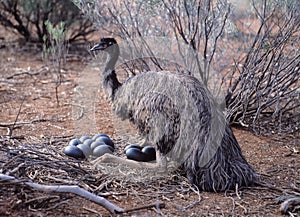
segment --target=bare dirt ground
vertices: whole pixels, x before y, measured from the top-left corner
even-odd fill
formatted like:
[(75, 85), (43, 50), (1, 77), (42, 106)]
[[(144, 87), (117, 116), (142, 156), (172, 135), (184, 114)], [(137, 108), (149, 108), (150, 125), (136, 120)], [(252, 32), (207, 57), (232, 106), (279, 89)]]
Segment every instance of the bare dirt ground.
[[(60, 106), (57, 105), (55, 94), (55, 74), (50, 71), (42, 61), (40, 51), (32, 46), (21, 47), (18, 43), (11, 43), (0, 49), (0, 108), (1, 112), (0, 121), (0, 166), (1, 173), (6, 173), (23, 180), (31, 180), (36, 183), (53, 185), (68, 184), (74, 184), (103, 197), (122, 208), (127, 209), (158, 203), (163, 203), (165, 207), (155, 207), (122, 214), (126, 216), (154, 216), (158, 215), (169, 216), (281, 216), (280, 207), (281, 201), (287, 199), (288, 195), (300, 195), (300, 147), (299, 138), (294, 135), (287, 139), (275, 135), (271, 138), (255, 135), (244, 129), (235, 128), (234, 132), (246, 158), (260, 175), (262, 179), (274, 187), (258, 186), (220, 193), (198, 192), (190, 186), (186, 179), (179, 174), (175, 174), (169, 177), (156, 180), (134, 181), (106, 175), (102, 171), (94, 170), (89, 161), (77, 162), (63, 155), (63, 150), (69, 140), (76, 135), (72, 113), (74, 90), (78, 85), (78, 80), (85, 67), (88, 58), (78, 57), (74, 55), (69, 55), (67, 64), (62, 72), (63, 78), (62, 83), (59, 87), (59, 94)], [(0, 181), (0, 216), (110, 216), (109, 212), (100, 206), (81, 197), (65, 193), (43, 193), (20, 184), (11, 184)], [(128, 142), (115, 130), (120, 128), (111, 113), (111, 108), (108, 101), (104, 99), (103, 93), (99, 90), (96, 107), (97, 132), (109, 134), (115, 141), (118, 148), (116, 154), (122, 155), (122, 150)], [(300, 216), (299, 206), (290, 210), (290, 216)]]

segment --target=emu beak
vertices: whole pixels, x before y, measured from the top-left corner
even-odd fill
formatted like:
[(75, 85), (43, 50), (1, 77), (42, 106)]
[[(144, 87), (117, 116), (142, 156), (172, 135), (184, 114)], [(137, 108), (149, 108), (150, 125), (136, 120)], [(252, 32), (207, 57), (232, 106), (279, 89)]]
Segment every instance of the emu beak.
[(105, 43), (98, 43), (100, 44), (95, 44), (91, 49), (90, 47), (90, 51), (103, 50), (107, 48), (107, 44)]

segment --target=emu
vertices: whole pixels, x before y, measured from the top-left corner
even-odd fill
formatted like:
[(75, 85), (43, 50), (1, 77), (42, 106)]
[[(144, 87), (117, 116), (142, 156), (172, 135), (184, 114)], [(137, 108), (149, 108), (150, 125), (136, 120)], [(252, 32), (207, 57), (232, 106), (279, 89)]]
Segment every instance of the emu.
[(107, 59), (102, 77), (102, 85), (108, 96), (112, 101), (114, 110), (121, 119), (128, 119), (134, 124), (145, 139), (145, 143), (155, 145), (157, 152), (156, 162), (137, 162), (112, 155), (106, 154), (95, 160), (95, 164), (108, 163), (124, 164), (137, 168), (168, 169), (182, 167), (189, 181), (203, 191), (223, 191), (243, 186), (252, 186), (258, 178), (253, 168), (248, 164), (230, 127), (226, 122), (224, 116), (210, 93), (198, 79), (182, 73), (172, 73), (165, 71), (143, 73), (132, 77), (121, 84), (118, 80), (114, 69), (120, 53), (117, 41), (113, 38), (102, 38), (99, 43), (92, 47), (91, 51), (101, 50), (107, 52)]

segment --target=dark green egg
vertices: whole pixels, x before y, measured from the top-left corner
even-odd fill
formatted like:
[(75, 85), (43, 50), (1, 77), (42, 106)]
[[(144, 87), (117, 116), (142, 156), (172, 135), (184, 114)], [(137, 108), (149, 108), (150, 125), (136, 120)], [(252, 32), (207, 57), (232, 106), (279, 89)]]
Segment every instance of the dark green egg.
[(142, 150), (143, 147), (139, 146), (141, 145), (133, 144), (129, 144), (131, 145), (127, 145), (124, 150), (124, 152), (125, 154), (127, 150), (131, 148), (135, 148), (141, 150)]
[(92, 154), (92, 150), (88, 144), (82, 143), (84, 144), (79, 144), (79, 145), (75, 147), (77, 147), (83, 152), (86, 158), (87, 158)]
[(93, 151), (93, 156), (98, 157), (100, 157), (106, 153), (112, 154), (113, 153), (111, 149), (111, 146), (105, 145), (101, 145), (96, 147), (95, 148)]
[(69, 145), (64, 149), (64, 154), (65, 154), (76, 159), (84, 159), (85, 157), (85, 156), (82, 150), (80, 150), (77, 146)]
[(92, 142), (93, 144), (94, 140), (90, 139), (87, 139), (85, 140), (84, 140), (83, 144), (90, 146)]
[(92, 150), (96, 148), (98, 146), (102, 145), (106, 145), (104, 142), (100, 141), (94, 141), (93, 144), (92, 142), (90, 146)]
[(149, 157), (150, 161), (156, 160), (156, 150), (154, 146), (145, 146), (142, 150), (143, 154), (144, 153)]
[(101, 134), (98, 134), (94, 135), (92, 139), (95, 140), (99, 137), (105, 137), (110, 138), (108, 135), (100, 133)]
[(90, 139), (92, 138), (89, 136), (83, 136), (79, 139), (81, 142), (82, 144), (85, 140)]
[(136, 148), (130, 148), (126, 150), (126, 154), (127, 158), (133, 160), (141, 162), (145, 161), (147, 157), (147, 155), (140, 150)]
[(69, 145), (72, 146), (76, 146), (81, 143), (83, 143), (77, 138), (70, 140)]
[(115, 148), (114, 143), (110, 138), (106, 137), (100, 137), (102, 136), (98, 137), (97, 137), (96, 141), (100, 141), (105, 143), (106, 144), (110, 146), (114, 149)]

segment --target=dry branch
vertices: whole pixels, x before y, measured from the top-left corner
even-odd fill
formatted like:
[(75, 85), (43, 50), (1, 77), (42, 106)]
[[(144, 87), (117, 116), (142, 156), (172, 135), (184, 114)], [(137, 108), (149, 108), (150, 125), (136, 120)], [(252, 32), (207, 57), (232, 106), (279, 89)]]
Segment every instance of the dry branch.
[(300, 204), (300, 197), (292, 197), (294, 198), (290, 198), (286, 200), (281, 204), (280, 209), (281, 213), (284, 214), (288, 214), (290, 208), (292, 207), (299, 206)]
[[(241, 28), (240, 18), (234, 17), (235, 9), (228, 1), (222, 0), (189, 1), (185, 0), (175, 1), (170, 0), (156, 1), (102, 1), (72, 0), (99, 30), (108, 32), (127, 42), (128, 46), (127, 54), (124, 59), (125, 63), (124, 71), (134, 75), (140, 72), (162, 70), (191, 74), (202, 79), (222, 106), (226, 107), (226, 115), (229, 122), (251, 128), (258, 133), (279, 133), (283, 135), (298, 134), (300, 121), (299, 108), (300, 87), (299, 58), (299, 7), (291, 1), (270, 0), (252, 1), (251, 7), (253, 11), (245, 14), (252, 23), (260, 24), (248, 33), (244, 32), (245, 24)], [(168, 39), (176, 39), (168, 54), (155, 52), (155, 47), (162, 47), (169, 51), (168, 43), (160, 43)], [(166, 38), (157, 40), (152, 48), (147, 40), (148, 36), (156, 36)], [(236, 47), (234, 39), (241, 45)], [(131, 58), (130, 64), (125, 62)], [(170, 62), (177, 62), (176, 66)]]
[(138, 207), (130, 209), (126, 209), (123, 211), (117, 213), (121, 213), (119, 214), (123, 213), (128, 213), (141, 210), (146, 209), (150, 209), (155, 208), (160, 209), (165, 208), (165, 204), (163, 203), (156, 202), (156, 203), (148, 205)]
[(0, 180), (6, 181), (10, 183), (19, 184), (23, 184), (37, 190), (47, 192), (45, 193), (55, 192), (68, 193), (72, 193), (87, 199), (96, 203), (102, 206), (110, 212), (113, 213), (121, 213), (125, 210), (113, 204), (104, 198), (98, 196), (83, 189), (78, 186), (74, 185), (73, 186), (63, 185), (44, 185), (35, 183), (31, 181), (22, 181), (11, 176), (6, 175), (4, 174), (0, 174)]
[(41, 118), (37, 118), (30, 121), (20, 122), (18, 122), (4, 123), (0, 123), (0, 127), (16, 127), (24, 125), (28, 125), (39, 122), (53, 121), (50, 119), (45, 119), (43, 118), (39, 119)]
[(300, 75), (299, 70), (299, 53), (297, 49), (299, 46), (299, 15), (296, 6), (289, 3), (286, 7), (282, 7), (282, 1), (269, 1), (265, 0), (260, 3), (253, 1), (252, 5), (258, 18), (257, 20), (260, 24), (252, 40), (246, 40), (251, 42), (245, 54), (246, 56), (241, 58), (235, 63), (235, 67), (229, 69), (230, 76), (227, 76), (230, 81), (226, 102), (228, 110), (227, 117), (230, 122), (239, 124), (250, 127), (258, 133), (268, 133), (297, 134), (300, 119), (299, 110), (299, 99), (300, 95), (299, 82)]

